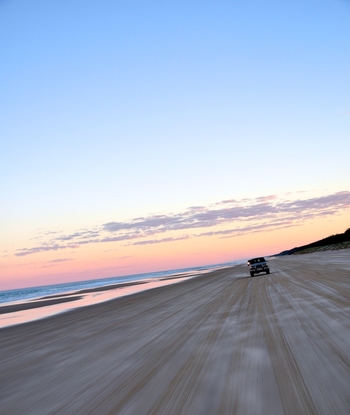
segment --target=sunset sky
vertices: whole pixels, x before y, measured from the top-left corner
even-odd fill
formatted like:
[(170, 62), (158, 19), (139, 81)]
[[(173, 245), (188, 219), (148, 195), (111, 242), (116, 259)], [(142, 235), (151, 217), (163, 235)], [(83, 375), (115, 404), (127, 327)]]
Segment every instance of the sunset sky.
[(233, 1), (155, 1), (7, 0), (0, 3), (1, 90), (0, 95), (0, 175), (1, 179), (0, 228), (0, 290), (227, 262), (259, 255), (269, 255), (346, 230), (350, 225), (350, 4), (348, 0)]

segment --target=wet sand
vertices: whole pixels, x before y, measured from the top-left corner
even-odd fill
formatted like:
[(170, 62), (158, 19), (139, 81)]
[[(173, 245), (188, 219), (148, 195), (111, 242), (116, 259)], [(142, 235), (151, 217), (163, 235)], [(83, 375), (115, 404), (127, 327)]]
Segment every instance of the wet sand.
[(31, 323), (0, 329), (0, 414), (125, 414), (140, 415), (149, 414), (170, 415), (185, 414), (306, 415), (348, 415), (350, 411), (350, 250), (345, 250), (277, 258), (270, 261), (271, 274), (250, 277), (246, 266), (242, 265), (216, 271), (177, 283), (75, 310)]
[(116, 284), (104, 286), (88, 289), (80, 290), (73, 293), (65, 293), (47, 296), (36, 299), (31, 299), (26, 302), (22, 302), (8, 305), (0, 305), (0, 315), (10, 313), (26, 310), (44, 307), (78, 300), (83, 298), (82, 294), (95, 293), (103, 291), (114, 290), (123, 288), (147, 283), (143, 281), (135, 281), (135, 282)]
[(180, 282), (192, 277), (194, 275), (200, 275), (202, 271), (182, 276), (178, 275), (171, 278), (154, 278), (110, 285), (97, 287), (64, 293), (50, 295), (42, 297), (9, 303), (0, 306), (0, 329), (7, 327), (30, 322), (76, 309), (108, 301), (117, 298), (159, 287)]
[(64, 303), (74, 301), (83, 298), (80, 296), (69, 295), (71, 296), (64, 298), (54, 298), (50, 300), (48, 299), (42, 301), (38, 301), (32, 302), (31, 301), (15, 304), (8, 305), (4, 305), (0, 307), (0, 315), (4, 314), (33, 309)]

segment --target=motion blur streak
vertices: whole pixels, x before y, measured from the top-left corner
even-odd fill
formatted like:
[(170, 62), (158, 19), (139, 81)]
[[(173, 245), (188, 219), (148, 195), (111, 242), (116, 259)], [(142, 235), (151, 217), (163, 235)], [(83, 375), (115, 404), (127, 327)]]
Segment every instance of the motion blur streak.
[(350, 414), (350, 351), (349, 250), (340, 251), (279, 258), (270, 261), (271, 274), (250, 278), (245, 264), (220, 270), (176, 284), (74, 311), (45, 320), (0, 330), (1, 337), (0, 366), (1, 414), (43, 414), (160, 414), (256, 415), (307, 414)]

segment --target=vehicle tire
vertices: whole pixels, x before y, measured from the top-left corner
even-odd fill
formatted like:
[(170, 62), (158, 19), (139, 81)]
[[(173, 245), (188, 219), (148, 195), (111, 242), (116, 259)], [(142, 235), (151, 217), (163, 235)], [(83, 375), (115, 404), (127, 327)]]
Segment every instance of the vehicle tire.
[(253, 277), (254, 277), (254, 272), (250, 272), (250, 276)]
[(270, 270), (268, 270), (267, 269), (266, 274), (270, 274)]

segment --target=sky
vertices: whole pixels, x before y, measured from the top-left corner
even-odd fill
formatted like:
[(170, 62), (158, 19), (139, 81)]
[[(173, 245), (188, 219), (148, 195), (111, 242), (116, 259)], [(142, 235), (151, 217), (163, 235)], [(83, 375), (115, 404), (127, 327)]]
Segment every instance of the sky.
[(350, 227), (350, 3), (346, 0), (193, 1), (31, 0), (0, 0), (0, 191), (0, 290), (228, 262), (260, 255), (270, 255), (344, 231)]

